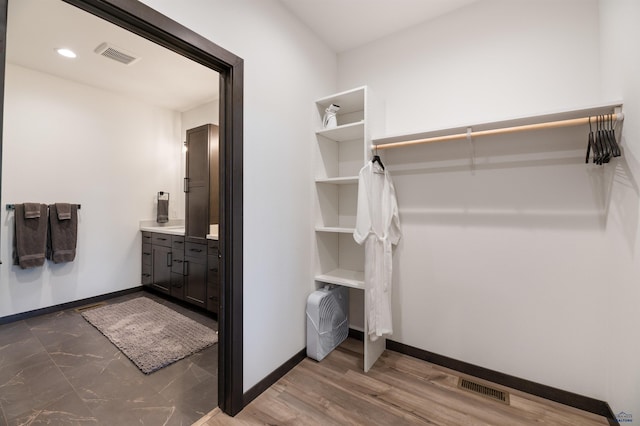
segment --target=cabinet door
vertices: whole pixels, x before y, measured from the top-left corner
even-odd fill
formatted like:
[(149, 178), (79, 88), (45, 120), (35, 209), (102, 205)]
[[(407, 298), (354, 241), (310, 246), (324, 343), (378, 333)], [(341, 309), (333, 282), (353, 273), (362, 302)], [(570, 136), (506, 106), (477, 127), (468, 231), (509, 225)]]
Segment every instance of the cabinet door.
[(170, 293), (171, 281), (171, 269), (172, 261), (171, 250), (169, 247), (153, 245), (152, 248), (152, 265), (153, 287), (166, 293)]
[(171, 272), (171, 284), (170, 295), (181, 300), (184, 300), (184, 277), (182, 273)]
[(186, 271), (186, 275), (184, 278), (184, 300), (204, 308), (206, 305), (206, 288), (207, 284), (206, 280), (207, 270), (206, 260), (202, 262), (202, 259), (185, 256)]
[(208, 282), (207, 287), (207, 292), (206, 309), (211, 312), (218, 314), (219, 298), (219, 286), (217, 283), (213, 284)]
[(185, 235), (188, 237), (205, 238), (209, 228), (209, 186), (210, 182), (209, 169), (209, 153), (210, 125), (205, 125), (196, 128), (187, 130), (187, 136), (186, 140), (187, 146), (185, 189), (186, 193), (185, 198), (185, 214), (186, 218)]

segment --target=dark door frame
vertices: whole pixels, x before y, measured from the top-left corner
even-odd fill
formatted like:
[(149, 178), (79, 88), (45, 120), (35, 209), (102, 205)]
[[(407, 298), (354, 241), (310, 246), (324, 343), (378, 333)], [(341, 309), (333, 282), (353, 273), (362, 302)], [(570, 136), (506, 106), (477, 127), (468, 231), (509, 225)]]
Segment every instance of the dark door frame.
[[(218, 406), (226, 413), (233, 416), (243, 408), (243, 215), (243, 60), (230, 52), (136, 0), (62, 0), (214, 70), (220, 74), (220, 224), (219, 234), (222, 284), (220, 291), (220, 308), (218, 317), (220, 334), (218, 376), (219, 397)], [(0, 0), (0, 101), (4, 99), (4, 91), (7, 15), (8, 0)], [(2, 161), (2, 142), (0, 133), (0, 173)], [(0, 103), (0, 121), (2, 118), (2, 103)]]

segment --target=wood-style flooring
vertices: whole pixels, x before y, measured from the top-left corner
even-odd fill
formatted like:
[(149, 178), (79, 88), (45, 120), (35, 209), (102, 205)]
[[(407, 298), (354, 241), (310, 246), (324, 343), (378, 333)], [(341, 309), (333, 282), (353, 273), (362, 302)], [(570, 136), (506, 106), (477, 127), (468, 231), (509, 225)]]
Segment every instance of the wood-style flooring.
[(604, 417), (495, 385), (499, 389), (510, 393), (510, 406), (457, 388), (458, 373), (411, 357), (387, 350), (366, 375), (362, 369), (362, 342), (348, 338), (342, 345), (321, 362), (305, 359), (233, 418), (216, 409), (194, 424), (198, 426), (233, 425), (485, 425), (542, 425), (575, 426), (610, 425)]

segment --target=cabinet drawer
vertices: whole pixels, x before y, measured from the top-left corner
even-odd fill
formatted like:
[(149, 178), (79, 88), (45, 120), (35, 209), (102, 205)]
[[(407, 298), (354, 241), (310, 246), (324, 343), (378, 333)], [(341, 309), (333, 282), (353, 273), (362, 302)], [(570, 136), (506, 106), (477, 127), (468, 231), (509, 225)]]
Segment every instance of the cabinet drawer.
[(151, 244), (152, 242), (152, 234), (151, 232), (143, 231), (142, 234), (142, 243), (145, 244)]
[(216, 240), (207, 240), (207, 245), (209, 250), (217, 250), (219, 246), (219, 242)]
[(172, 260), (171, 271), (173, 273), (182, 275), (186, 275), (186, 273), (184, 260), (183, 256), (177, 257), (174, 255)]
[(218, 313), (219, 297), (219, 290), (218, 286), (214, 286), (209, 283), (207, 287), (207, 292), (206, 309), (211, 312)]
[(217, 256), (209, 255), (207, 258), (207, 279), (209, 283), (219, 283), (219, 264)]
[(219, 285), (216, 283), (208, 283), (207, 286), (207, 295), (210, 296), (215, 296), (217, 299), (219, 296)]
[(184, 251), (185, 245), (185, 241), (184, 236), (172, 236), (171, 239), (171, 246), (173, 250), (174, 254), (174, 256), (180, 254), (181, 256)]
[(171, 235), (159, 233), (152, 233), (152, 244), (167, 247), (171, 247)]
[(205, 244), (201, 244), (190, 242), (185, 242), (185, 255), (199, 260), (203, 263), (206, 262), (207, 249)]
[(171, 296), (175, 297), (181, 300), (185, 299), (184, 298), (184, 277), (182, 273), (178, 274), (172, 272), (171, 277), (171, 287), (170, 292)]
[(152, 245), (150, 244), (143, 244), (142, 247), (142, 264), (145, 265), (151, 266), (152, 262)]
[(147, 264), (142, 264), (141, 284), (146, 285), (148, 285), (152, 283), (152, 275), (151, 273), (152, 269), (151, 264), (145, 265)]

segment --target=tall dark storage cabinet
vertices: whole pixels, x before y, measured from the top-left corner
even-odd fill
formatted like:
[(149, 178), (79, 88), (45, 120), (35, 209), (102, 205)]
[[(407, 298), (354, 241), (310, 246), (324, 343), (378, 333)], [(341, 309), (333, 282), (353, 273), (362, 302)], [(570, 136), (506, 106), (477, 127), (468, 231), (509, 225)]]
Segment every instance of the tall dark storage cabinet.
[(210, 233), (210, 224), (219, 224), (219, 156), (218, 125), (208, 124), (187, 130), (186, 139), (187, 150), (186, 161), (185, 194), (185, 237), (184, 268), (185, 272), (183, 294), (184, 300), (210, 310), (217, 313), (217, 307), (207, 302), (208, 291), (207, 257), (207, 244), (206, 235)]
[[(218, 126), (209, 124), (187, 130), (186, 139), (187, 150), (186, 163), (185, 191), (186, 195), (185, 208), (186, 220), (185, 235), (189, 241), (206, 243), (206, 236), (209, 232), (210, 223), (218, 223), (219, 190), (218, 167)], [(212, 163), (214, 167), (210, 168)]]

